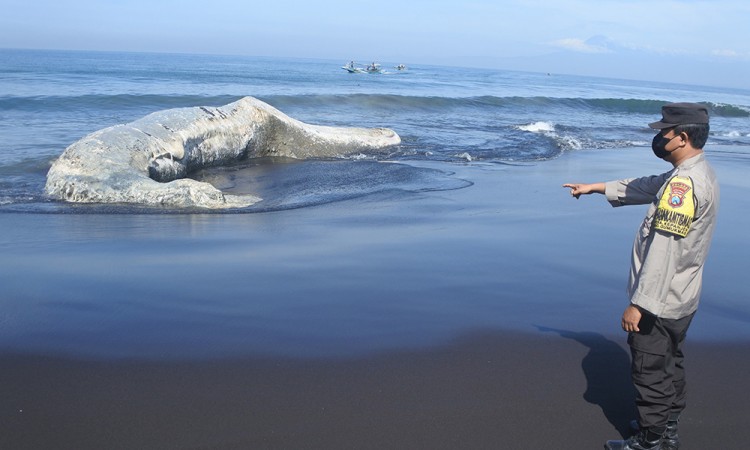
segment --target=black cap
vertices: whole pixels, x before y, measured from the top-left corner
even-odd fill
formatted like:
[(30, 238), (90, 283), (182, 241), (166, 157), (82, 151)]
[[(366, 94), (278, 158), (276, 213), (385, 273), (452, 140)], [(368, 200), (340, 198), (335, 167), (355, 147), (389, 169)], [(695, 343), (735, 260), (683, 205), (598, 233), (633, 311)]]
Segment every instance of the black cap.
[(672, 103), (662, 106), (662, 120), (649, 124), (649, 127), (656, 129), (663, 129), (685, 124), (709, 124), (708, 110), (704, 105), (693, 103)]

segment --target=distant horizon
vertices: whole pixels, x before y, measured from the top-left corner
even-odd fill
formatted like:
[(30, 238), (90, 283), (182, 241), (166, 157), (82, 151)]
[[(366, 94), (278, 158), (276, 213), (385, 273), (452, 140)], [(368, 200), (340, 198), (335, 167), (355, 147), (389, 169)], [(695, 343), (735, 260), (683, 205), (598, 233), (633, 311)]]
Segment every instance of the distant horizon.
[(250, 3), (233, 0), (152, 2), (144, 0), (124, 0), (116, 3), (87, 0), (25, 2), (10, 0), (0, 17), (0, 48), (45, 49), (263, 56), (348, 60), (365, 54), (371, 60), (575, 75), (745, 89), (750, 88), (750, 3), (745, 0), (601, 0), (593, 6), (589, 0), (560, 0), (553, 2), (538, 0), (474, 0), (465, 3), (452, 0), (385, 0), (352, 2), (348, 0), (321, 0), (312, 3), (296, 0)]
[(342, 58), (318, 56), (271, 55), (267, 54), (246, 54), (226, 52), (196, 52), (179, 50), (175, 51), (99, 49), (71, 48), (44, 48), (0, 47), (0, 50), (15, 51), (64, 52), (95, 53), (108, 53), (166, 55), (172, 55), (249, 58), (285, 59), (336, 62), (340, 61), (342, 65), (352, 60), (361, 64), (368, 64), (373, 61), (381, 65), (383, 61), (388, 63), (399, 64), (404, 64), (407, 68), (422, 65), (434, 67), (443, 67), (501, 71), (563, 76), (588, 77), (598, 79), (607, 79), (660, 84), (717, 88), (727, 88), (750, 92), (750, 86), (729, 86), (718, 84), (703, 84), (692, 82), (675, 82), (653, 79), (583, 73), (574, 73), (555, 71), (502, 67), (491, 65), (475, 65), (455, 63), (441, 63), (421, 61), (410, 61), (382, 59), (375, 60), (371, 58), (363, 59)]

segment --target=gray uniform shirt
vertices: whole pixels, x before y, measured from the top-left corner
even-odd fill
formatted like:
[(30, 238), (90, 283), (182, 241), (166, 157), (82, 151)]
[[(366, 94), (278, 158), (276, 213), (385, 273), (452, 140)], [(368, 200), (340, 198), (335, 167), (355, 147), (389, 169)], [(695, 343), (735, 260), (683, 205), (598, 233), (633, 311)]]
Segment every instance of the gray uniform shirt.
[[(719, 203), (719, 188), (715, 173), (702, 153), (687, 160), (672, 170), (660, 175), (607, 182), (605, 193), (608, 201), (614, 206), (641, 204), (651, 204), (636, 236), (633, 248), (628, 293), (631, 303), (640, 307), (661, 318), (678, 319), (693, 313), (697, 309), (701, 293), (703, 268), (713, 235)], [(656, 229), (654, 222), (662, 196), (675, 176), (688, 177), (692, 182), (692, 194), (695, 205), (693, 220), (686, 235), (682, 236)]]

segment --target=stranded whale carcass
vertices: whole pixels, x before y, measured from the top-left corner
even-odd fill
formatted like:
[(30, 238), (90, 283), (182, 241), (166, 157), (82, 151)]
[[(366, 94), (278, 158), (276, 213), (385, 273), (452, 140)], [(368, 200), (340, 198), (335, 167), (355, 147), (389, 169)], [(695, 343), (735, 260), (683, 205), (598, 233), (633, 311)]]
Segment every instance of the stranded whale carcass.
[(273, 107), (255, 98), (246, 97), (222, 107), (200, 107), (172, 109), (153, 113), (131, 123), (109, 127), (90, 134), (68, 147), (52, 165), (47, 175), (45, 191), (50, 198), (73, 202), (92, 203), (132, 203), (181, 207), (223, 208), (246, 207), (261, 199), (251, 195), (228, 195), (207, 183), (185, 178), (189, 172), (205, 167), (229, 164), (247, 158), (267, 156), (284, 156), (293, 158), (332, 157), (367, 151), (374, 151), (400, 144), (400, 138), (393, 130), (382, 128), (357, 128), (310, 125), (291, 118)]

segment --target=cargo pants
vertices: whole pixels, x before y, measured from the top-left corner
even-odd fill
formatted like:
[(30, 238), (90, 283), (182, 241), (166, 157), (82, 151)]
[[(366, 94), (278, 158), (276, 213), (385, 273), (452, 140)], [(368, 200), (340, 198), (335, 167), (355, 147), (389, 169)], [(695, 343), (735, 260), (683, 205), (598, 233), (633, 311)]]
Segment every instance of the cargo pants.
[(639, 426), (643, 429), (664, 429), (669, 418), (680, 414), (686, 405), (686, 384), (682, 346), (689, 326), (695, 313), (679, 319), (663, 319), (644, 311), (639, 326), (640, 331), (629, 333), (628, 340), (631, 352), (631, 374), (636, 393), (636, 404), (639, 415)]

